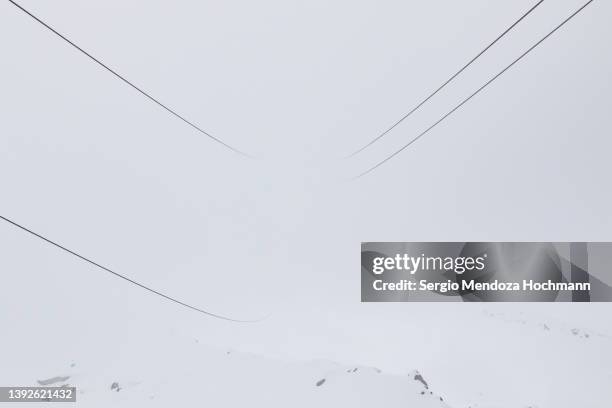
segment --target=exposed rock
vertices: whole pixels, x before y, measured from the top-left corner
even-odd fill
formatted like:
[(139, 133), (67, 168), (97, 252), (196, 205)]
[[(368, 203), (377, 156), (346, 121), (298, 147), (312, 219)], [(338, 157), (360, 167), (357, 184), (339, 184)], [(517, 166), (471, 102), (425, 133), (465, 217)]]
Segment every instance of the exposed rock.
[(57, 376), (48, 379), (42, 380), (37, 380), (38, 384), (42, 386), (45, 386), (57, 383), (59, 383), (67, 381), (70, 377), (71, 376)]
[(417, 381), (421, 382), (425, 387), (427, 389), (429, 389), (428, 384), (420, 373), (417, 371), (414, 376), (414, 380)]

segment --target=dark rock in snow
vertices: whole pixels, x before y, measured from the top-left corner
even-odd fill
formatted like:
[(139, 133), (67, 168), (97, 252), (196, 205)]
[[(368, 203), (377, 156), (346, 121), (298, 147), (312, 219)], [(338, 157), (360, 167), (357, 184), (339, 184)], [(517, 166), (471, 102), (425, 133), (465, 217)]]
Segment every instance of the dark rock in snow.
[(42, 386), (45, 386), (53, 384), (67, 381), (70, 377), (71, 376), (57, 376), (44, 380), (37, 380), (38, 384)]
[(316, 386), (318, 387), (324, 384), (326, 380), (324, 377), (323, 379), (322, 379), (317, 382), (316, 381)]
[(115, 391), (118, 392), (122, 389), (121, 388), (118, 383), (119, 382), (113, 382), (111, 385), (110, 389)]
[(421, 382), (425, 387), (427, 389), (429, 389), (428, 384), (424, 379), (420, 373), (416, 372), (414, 376), (414, 380), (417, 381)]

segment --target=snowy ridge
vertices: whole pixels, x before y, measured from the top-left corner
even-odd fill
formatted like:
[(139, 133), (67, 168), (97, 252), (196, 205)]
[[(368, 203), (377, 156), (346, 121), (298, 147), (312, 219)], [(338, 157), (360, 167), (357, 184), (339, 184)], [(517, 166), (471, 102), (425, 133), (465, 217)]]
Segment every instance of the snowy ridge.
[(49, 377), (37, 378), (38, 383), (52, 380), (54, 386), (77, 386), (78, 407), (141, 407), (198, 406), (197, 400), (210, 407), (371, 407), (380, 406), (389, 407), (440, 408), (449, 407), (440, 396), (433, 392), (427, 382), (419, 372), (414, 371), (403, 376), (386, 374), (374, 367), (349, 366), (322, 360), (288, 363), (242, 352), (217, 350), (195, 343), (154, 355), (143, 349), (130, 354), (131, 358), (118, 360), (111, 368), (75, 362), (69, 364), (66, 369)]

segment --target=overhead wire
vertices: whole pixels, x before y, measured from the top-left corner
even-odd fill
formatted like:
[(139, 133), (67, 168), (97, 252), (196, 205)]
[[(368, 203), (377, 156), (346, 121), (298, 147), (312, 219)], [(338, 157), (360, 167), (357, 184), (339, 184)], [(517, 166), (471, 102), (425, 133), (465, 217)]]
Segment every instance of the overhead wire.
[(228, 149), (244, 157), (252, 158), (254, 157), (236, 148), (217, 137), (206, 131), (157, 99), (147, 92), (107, 65), (87, 51), (82, 48), (40, 18), (35, 15), (13, 0), (7, 0), (30, 17), (50, 31), (93, 61), (101, 67), (112, 74), (117, 78), (175, 117), (200, 133)]
[(244, 320), (232, 318), (205, 310), (187, 303), (165, 294), (157, 290), (143, 284), (125, 275), (121, 274), (86, 257), (20, 224), (4, 216), (0, 215), (0, 219), (55, 247), (89, 264), (114, 276), (166, 300), (179, 305), (183, 307), (214, 318), (239, 323), (254, 323), (261, 320)]
[(352, 180), (358, 179), (368, 174), (381, 166), (399, 154), (429, 132), (463, 106), (511, 68), (546, 40), (594, 1), (595, 0), (589, 0), (552, 30), (514, 60), (502, 70), (495, 75), (469, 96), (462, 101), (451, 110), (426, 129), (400, 148), (384, 159), (360, 174), (352, 178)]
[(517, 20), (504, 31), (494, 40), (490, 43), (468, 62), (432, 92), (398, 120), (395, 123), (369, 142), (345, 158), (350, 158), (360, 153), (381, 139), (414, 113), (449, 84), (485, 53), (494, 45), (499, 41), (523, 20), (542, 4), (544, 0), (540, 0), (528, 10)]

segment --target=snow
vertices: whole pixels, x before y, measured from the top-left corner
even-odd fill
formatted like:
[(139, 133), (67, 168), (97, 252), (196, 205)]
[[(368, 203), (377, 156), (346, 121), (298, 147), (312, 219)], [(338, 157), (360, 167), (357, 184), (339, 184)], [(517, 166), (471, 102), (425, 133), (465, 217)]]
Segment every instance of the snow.
[(68, 385), (77, 387), (78, 407), (141, 407), (198, 406), (200, 402), (206, 406), (223, 407), (374, 407), (379, 406), (390, 407), (441, 408), (448, 406), (440, 396), (426, 387), (422, 376), (416, 371), (402, 376), (386, 374), (374, 367), (351, 366), (320, 360), (305, 362), (284, 362), (247, 353), (211, 348), (195, 341), (169, 347), (152, 343), (130, 350), (128, 357), (115, 361), (109, 367), (104, 361), (94, 360), (72, 363), (54, 369), (63, 375), (55, 386)]

